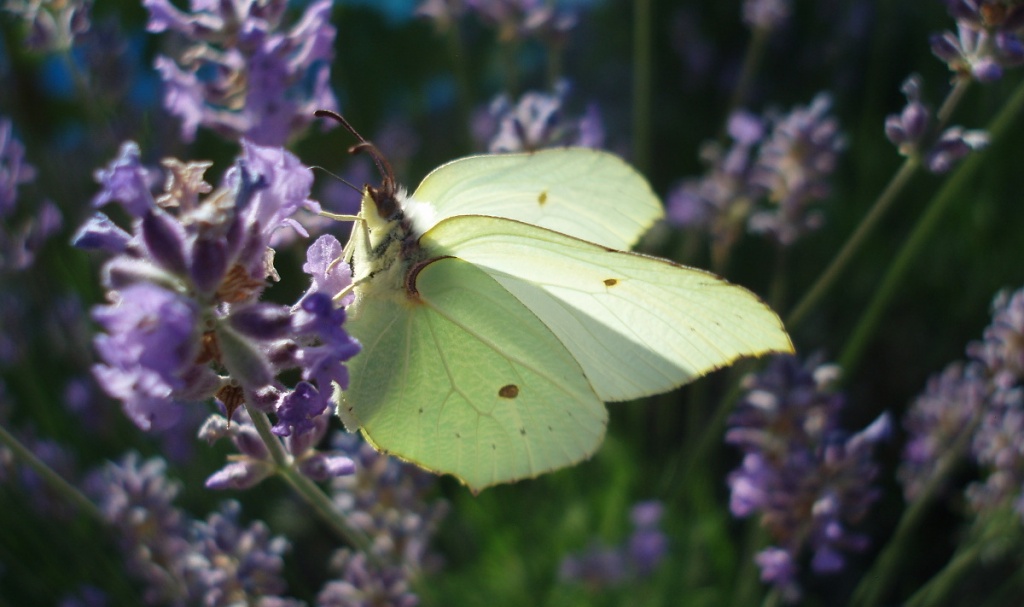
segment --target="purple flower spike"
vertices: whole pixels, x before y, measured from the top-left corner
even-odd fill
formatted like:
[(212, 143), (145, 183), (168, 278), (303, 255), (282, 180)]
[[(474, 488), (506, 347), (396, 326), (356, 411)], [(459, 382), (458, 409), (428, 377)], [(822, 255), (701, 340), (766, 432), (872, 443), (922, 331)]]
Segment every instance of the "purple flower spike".
[(24, 147), (13, 135), (12, 123), (6, 119), (0, 119), (0, 217), (7, 216), (13, 211), (17, 197), (17, 189), (19, 185), (32, 181), (35, 177), (35, 169), (24, 161)]
[(591, 105), (583, 119), (575, 119), (565, 115), (563, 106), (570, 87), (562, 81), (552, 94), (533, 92), (525, 93), (514, 106), (506, 96), (500, 96), (491, 103), (487, 117), (479, 120), (476, 129), (478, 138), (486, 140), (488, 149), (491, 153), (529, 151), (550, 147), (574, 145), (598, 148), (603, 145), (604, 135), (596, 107)]
[(1002, 78), (1005, 68), (1018, 66), (1024, 62), (1024, 45), (1021, 40), (1021, 24), (1024, 19), (1024, 9), (1020, 6), (1009, 6), (989, 0), (957, 0), (949, 3), (949, 12), (956, 20), (957, 34), (948, 31), (931, 36), (930, 43), (933, 54), (947, 64), (950, 70), (962, 77), (972, 78), (983, 83), (993, 82)]
[(329, 67), (336, 30), (329, 21), (332, 2), (323, 0), (309, 4), (297, 23), (289, 29), (282, 22), (288, 2), (281, 0), (210, 3), (193, 1), (191, 14), (180, 11), (165, 0), (145, 0), (150, 17), (147, 27), (150, 32), (172, 31), (185, 39), (184, 50), (176, 59), (161, 56), (156, 59), (156, 67), (166, 85), (164, 106), (182, 120), (182, 136), (187, 140), (194, 138), (197, 128), (202, 125), (232, 139), (245, 138), (263, 145), (280, 146), (313, 120), (313, 109), (336, 109), (337, 104), (329, 85)]
[(835, 374), (834, 367), (818, 366), (811, 360), (805, 367), (793, 356), (778, 356), (764, 372), (745, 380), (749, 391), (730, 420), (726, 441), (745, 452), (741, 467), (730, 474), (731, 508), (736, 517), (761, 513), (761, 522), (776, 545), (757, 557), (763, 579), (772, 583), (784, 594), (796, 596), (795, 565), (805, 549), (812, 554), (812, 569), (818, 573), (835, 572), (844, 566), (842, 551), (859, 551), (866, 548), (867, 540), (847, 528), (863, 519), (879, 492), (871, 484), (878, 471), (871, 457), (874, 446), (888, 436), (891, 423), (886, 413), (859, 433), (846, 437), (838, 428), (838, 416), (843, 403), (841, 395), (828, 392), (828, 386)]
[(832, 102), (829, 94), (817, 95), (809, 106), (796, 108), (776, 122), (769, 137), (760, 148), (757, 161), (751, 172), (750, 182), (764, 190), (773, 208), (754, 212), (747, 221), (751, 232), (767, 233), (784, 246), (792, 245), (800, 236), (821, 226), (824, 220), (821, 212), (811, 208), (810, 204), (827, 198), (831, 192), (829, 179), (837, 167), (840, 154), (847, 144), (840, 133), (838, 122), (830, 114)]
[(963, 435), (973, 431), (988, 395), (988, 387), (982, 365), (975, 363), (955, 363), (950, 365), (940, 374), (929, 378), (924, 392), (915, 399), (906, 415), (903, 422), (908, 434), (899, 475), (904, 488), (904, 496), (909, 501), (915, 500), (938, 471), (940, 458), (947, 454), (953, 455), (950, 450), (958, 444), (962, 453), (970, 446)]

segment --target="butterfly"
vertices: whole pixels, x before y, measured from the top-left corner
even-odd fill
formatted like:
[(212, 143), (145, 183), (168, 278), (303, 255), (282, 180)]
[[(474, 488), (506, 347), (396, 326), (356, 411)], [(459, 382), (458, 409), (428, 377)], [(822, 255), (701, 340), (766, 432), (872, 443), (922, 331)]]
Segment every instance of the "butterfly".
[(362, 343), (362, 351), (349, 362), (350, 386), (338, 395), (338, 413), (349, 430), (359, 430), (375, 448), (434, 472), (453, 475), (475, 492), (496, 484), (532, 477), (588, 459), (602, 443), (608, 418), (605, 402), (629, 400), (668, 391), (742, 357), (794, 350), (778, 316), (753, 293), (705, 271), (628, 251), (664, 211), (644, 177), (611, 153), (585, 148), (557, 148), (528, 153), (473, 156), (447, 163), (431, 172), (410, 196), (399, 188), (384, 157), (339, 116), (333, 114), (361, 141), (349, 151), (369, 151), (382, 174), (381, 187), (367, 186), (344, 259), (352, 264), (354, 300), (347, 307), (346, 329)]

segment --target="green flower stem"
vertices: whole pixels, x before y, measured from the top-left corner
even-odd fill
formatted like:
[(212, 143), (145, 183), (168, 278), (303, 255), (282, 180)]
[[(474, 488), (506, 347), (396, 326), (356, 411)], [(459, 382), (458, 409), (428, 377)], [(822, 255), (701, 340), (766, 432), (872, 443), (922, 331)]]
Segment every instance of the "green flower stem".
[(106, 525), (107, 521), (98, 507), (75, 487), (63, 478), (37, 457), (16, 438), (0, 424), (0, 445), (6, 446), (21, 460), (40, 476), (47, 485), (69, 502), (73, 504), (88, 515)]
[[(886, 213), (920, 167), (920, 159), (916, 156), (909, 156), (891, 179), (860, 224), (831, 263), (790, 313), (785, 324), (789, 327), (797, 326), (832, 286), (855, 255), (881, 219)], [(959, 78), (944, 100), (937, 115), (936, 133), (941, 131), (973, 81), (968, 78)]]
[(954, 86), (940, 107), (936, 115), (937, 120), (937, 124), (935, 129), (936, 133), (940, 133), (949, 121), (956, 107), (973, 82), (973, 78), (960, 76), (956, 79)]
[[(938, 224), (947, 208), (959, 197), (970, 179), (981, 166), (986, 157), (987, 151), (980, 151), (973, 154), (962, 163), (948, 180), (943, 188), (930, 202), (927, 208), (894, 260), (882, 282), (854, 330), (839, 360), (846, 377), (852, 377), (854, 368), (859, 361), (884, 312), (890, 301), (896, 294), (912, 264), (924, 249), (925, 244)], [(991, 122), (987, 130), (992, 142), (998, 140), (1008, 129), (1024, 105), (1024, 83), (1022, 83), (996, 117)]]
[(652, 0), (634, 0), (633, 37), (633, 88), (632, 92), (633, 104), (632, 112), (633, 162), (641, 173), (646, 174), (650, 169), (652, 76), (652, 53), (651, 49), (652, 33)]
[(918, 157), (912, 156), (906, 159), (900, 168), (893, 176), (870, 210), (830, 264), (790, 313), (785, 322), (786, 326), (791, 328), (799, 324), (827, 291), (831, 288), (842, 272), (858, 251), (869, 235), (894, 202), (920, 166)]
[(924, 519), (924, 515), (951, 472), (963, 459), (974, 433), (974, 428), (981, 419), (977, 417), (968, 428), (961, 432), (954, 443), (938, 462), (934, 473), (916, 498), (903, 513), (893, 533), (880, 554), (872, 564), (871, 568), (863, 575), (859, 584), (855, 589), (850, 603), (851, 607), (862, 605), (866, 607), (873, 607), (879, 604), (890, 582), (899, 571), (899, 565), (908, 560), (907, 552), (913, 548), (912, 537)]
[(379, 557), (371, 550), (372, 542), (362, 531), (349, 525), (330, 499), (318, 485), (296, 471), (278, 438), (271, 431), (270, 420), (266, 414), (253, 408), (246, 401), (246, 408), (259, 435), (267, 447), (276, 466), (276, 472), (343, 540), (366, 554), (369, 559), (376, 562)]
[(740, 74), (726, 113), (726, 118), (744, 104), (761, 63), (763, 52), (771, 31), (772, 30), (755, 26), (750, 43), (747, 48)]

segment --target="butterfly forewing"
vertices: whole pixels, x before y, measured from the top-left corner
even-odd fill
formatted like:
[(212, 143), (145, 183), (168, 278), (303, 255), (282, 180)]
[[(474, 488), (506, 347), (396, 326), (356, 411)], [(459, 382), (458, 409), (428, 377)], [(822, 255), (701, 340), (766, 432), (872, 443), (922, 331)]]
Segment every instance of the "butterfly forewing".
[(522, 154), (504, 154), (468, 157), (443, 165), (428, 175), (412, 196), (414, 200), (431, 204), (436, 212), (436, 220), (467, 214), (496, 216), (525, 222), (616, 249), (629, 249), (663, 213), (661, 204), (644, 178), (618, 157), (602, 151), (586, 148), (561, 148)]
[(348, 321), (347, 329), (363, 343), (363, 351), (349, 363), (352, 381), (341, 403), (372, 443), (380, 449), (437, 472), (454, 474), (475, 491), (499, 483), (533, 476), (580, 461), (593, 453), (603, 438), (607, 414), (602, 400), (596, 395), (579, 364), (546, 325), (486, 273), (461, 259), (443, 258), (430, 262), (416, 273), (417, 298), (405, 303), (397, 298), (375, 300)]
[(541, 320), (579, 363), (598, 396), (605, 401), (625, 400), (667, 391), (734, 361), (737, 357), (792, 351), (792, 345), (777, 315), (750, 291), (703, 271), (638, 254), (614, 250), (553, 231), (507, 219), (466, 215), (443, 220), (420, 239), (426, 246), (443, 250), (482, 269)]

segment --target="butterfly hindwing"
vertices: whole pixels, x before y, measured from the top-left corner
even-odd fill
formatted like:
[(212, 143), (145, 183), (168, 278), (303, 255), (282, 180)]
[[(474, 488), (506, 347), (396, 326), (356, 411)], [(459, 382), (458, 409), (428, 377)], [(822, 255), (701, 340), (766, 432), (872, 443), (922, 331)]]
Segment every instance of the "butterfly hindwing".
[(433, 205), (437, 220), (464, 214), (489, 215), (522, 221), (616, 249), (630, 249), (663, 213), (661, 204), (645, 179), (621, 159), (607, 152), (586, 148), (559, 148), (526, 153), (489, 155), (468, 157), (445, 164), (431, 172), (412, 195), (411, 199)]
[(484, 271), (461, 259), (445, 258), (432, 261), (417, 271), (415, 283), (419, 298), (408, 301), (397, 298), (375, 300), (347, 322), (347, 329), (363, 343), (363, 351), (349, 363), (352, 381), (342, 400), (343, 417), (352, 417), (375, 447), (434, 471), (454, 474), (475, 491), (502, 482), (530, 477), (580, 461), (593, 453), (603, 438), (607, 412), (574, 358), (542, 322)]
[(777, 315), (750, 291), (701, 270), (634, 253), (618, 251), (538, 227), (506, 219), (465, 215), (441, 221), (421, 238), (421, 243), (465, 260), (488, 274), (548, 326), (583, 369), (598, 396), (605, 401), (625, 400), (658, 393), (677, 387), (743, 356), (792, 351), (792, 345)]

